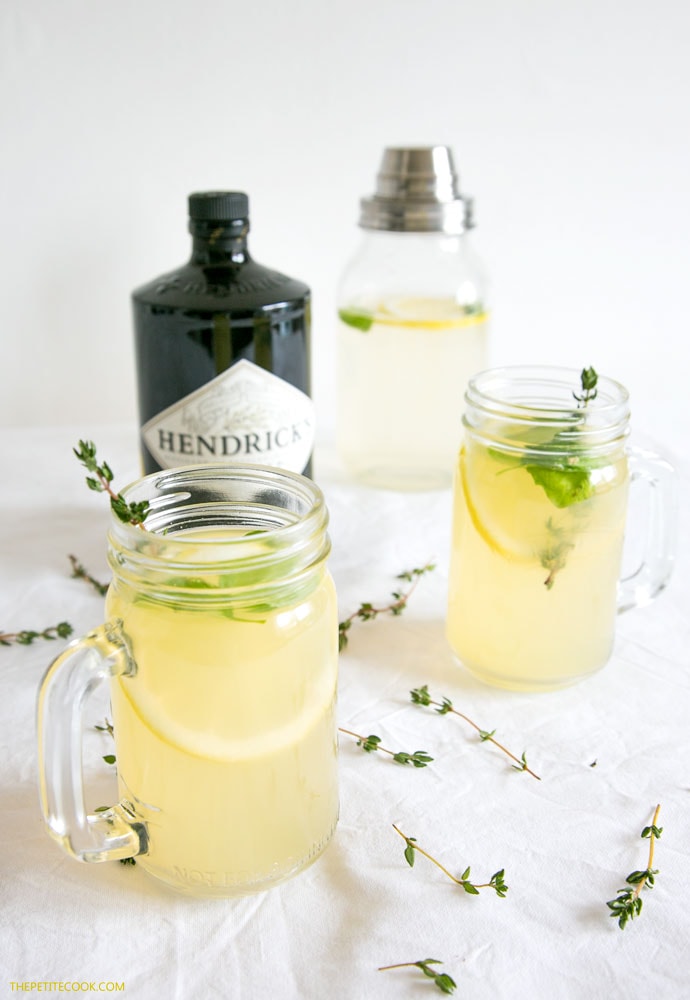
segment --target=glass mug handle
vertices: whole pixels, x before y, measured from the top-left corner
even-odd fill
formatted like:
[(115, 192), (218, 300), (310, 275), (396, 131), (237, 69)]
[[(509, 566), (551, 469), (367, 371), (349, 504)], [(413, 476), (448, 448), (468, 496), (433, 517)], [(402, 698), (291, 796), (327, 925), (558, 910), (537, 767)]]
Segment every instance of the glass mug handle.
[(676, 479), (673, 467), (659, 455), (637, 448), (631, 448), (628, 457), (631, 487), (638, 481), (646, 483), (649, 496), (649, 507), (647, 512), (644, 550), (640, 564), (633, 572), (619, 581), (617, 609), (619, 613), (648, 604), (664, 589), (671, 575), (675, 557), (678, 500)]
[(71, 642), (49, 667), (39, 688), (37, 720), (40, 796), (44, 818), (51, 835), (68, 854), (80, 861), (93, 862), (121, 859), (147, 852), (148, 839), (144, 825), (136, 821), (130, 807), (123, 801), (105, 811), (87, 814), (85, 805), (82, 770), (83, 713), (90, 695), (101, 683), (118, 674), (134, 674), (136, 667), (124, 638), (121, 620), (114, 620)]

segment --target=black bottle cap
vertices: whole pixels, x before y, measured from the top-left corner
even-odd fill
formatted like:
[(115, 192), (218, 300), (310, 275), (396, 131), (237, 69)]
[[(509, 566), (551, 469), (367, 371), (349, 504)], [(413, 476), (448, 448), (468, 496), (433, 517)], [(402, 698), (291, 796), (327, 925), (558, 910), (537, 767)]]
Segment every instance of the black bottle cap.
[(229, 222), (249, 219), (249, 198), (244, 192), (198, 192), (190, 195), (188, 199), (189, 214), (190, 220)]

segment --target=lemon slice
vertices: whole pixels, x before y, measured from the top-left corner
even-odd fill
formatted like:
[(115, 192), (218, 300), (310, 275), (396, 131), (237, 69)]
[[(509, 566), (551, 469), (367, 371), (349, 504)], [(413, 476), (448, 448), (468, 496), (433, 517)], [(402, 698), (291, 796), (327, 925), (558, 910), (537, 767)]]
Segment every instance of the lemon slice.
[(460, 455), (459, 479), (469, 517), (476, 531), (491, 550), (503, 558), (513, 562), (531, 561), (543, 546), (545, 517), (542, 510), (536, 509), (531, 493), (534, 487), (520, 467), (508, 468), (492, 460), (485, 449), (478, 449), (469, 457), (463, 448)]
[(481, 321), (484, 317), (482, 313), (470, 312), (451, 298), (411, 297), (399, 297), (387, 300), (379, 305), (375, 311), (376, 322), (408, 326), (417, 326), (429, 329), (442, 329), (466, 325)]

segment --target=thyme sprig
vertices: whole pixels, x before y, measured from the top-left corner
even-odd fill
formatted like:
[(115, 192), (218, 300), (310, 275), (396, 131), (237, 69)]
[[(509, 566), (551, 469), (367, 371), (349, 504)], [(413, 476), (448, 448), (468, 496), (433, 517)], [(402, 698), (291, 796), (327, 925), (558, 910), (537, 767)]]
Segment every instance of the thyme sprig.
[(96, 446), (93, 442), (80, 440), (78, 449), (73, 449), (74, 454), (81, 463), (92, 475), (85, 478), (88, 488), (97, 492), (104, 492), (109, 496), (111, 507), (118, 519), (125, 523), (130, 523), (144, 529), (144, 521), (149, 509), (149, 501), (132, 502), (128, 503), (120, 493), (115, 493), (111, 486), (114, 475), (107, 462), (98, 463), (96, 453)]
[[(106, 733), (110, 736), (114, 738), (114, 728), (112, 723), (111, 723), (106, 716), (104, 720), (104, 725), (95, 724), (93, 728), (97, 731)], [(112, 765), (116, 764), (116, 755), (112, 754), (108, 754), (101, 757), (107, 764)], [(102, 807), (101, 810), (102, 811), (110, 807)]]
[(461, 886), (467, 894), (478, 895), (481, 888), (492, 888), (500, 898), (504, 898), (509, 888), (504, 881), (504, 868), (493, 874), (487, 883), (477, 884), (470, 881), (471, 868), (467, 866), (460, 877), (453, 875), (445, 866), (429, 853), (418, 845), (416, 838), (408, 836), (401, 831), (396, 824), (392, 824), (395, 831), (402, 837), (406, 844), (404, 855), (405, 859), (410, 867), (414, 867), (415, 857), (415, 852), (419, 852), (429, 860), (457, 885)]
[(657, 804), (651, 825), (644, 827), (641, 833), (641, 838), (650, 840), (647, 869), (640, 871), (633, 871), (626, 879), (627, 886), (618, 890), (618, 896), (606, 904), (611, 911), (610, 916), (618, 920), (618, 924), (621, 929), (625, 928), (627, 921), (633, 919), (641, 913), (643, 902), (640, 894), (643, 888), (653, 888), (658, 869), (653, 869), (653, 865), (655, 841), (660, 838), (663, 831), (663, 827), (656, 826), (661, 804)]
[[(98, 731), (107, 733), (114, 738), (114, 727), (107, 717), (104, 720), (104, 725), (95, 724), (93, 728)], [(137, 862), (134, 857), (120, 858), (118, 863), (128, 866), (135, 866)], [(105, 763), (112, 765), (116, 765), (116, 756), (113, 754), (109, 754), (102, 757)], [(112, 806), (100, 806), (94, 809), (94, 813), (102, 813), (109, 812)]]
[(546, 525), (546, 531), (550, 540), (549, 544), (540, 554), (540, 563), (543, 568), (550, 571), (544, 581), (544, 585), (548, 591), (553, 587), (556, 574), (566, 566), (568, 553), (575, 547), (575, 543), (571, 540), (566, 531), (555, 524), (552, 518), (548, 518)]
[(582, 369), (580, 378), (581, 380), (582, 393), (579, 394), (573, 391), (573, 395), (575, 399), (582, 408), (586, 407), (588, 403), (596, 398), (598, 393), (597, 385), (598, 379), (598, 374), (592, 366)]
[(454, 708), (452, 701), (444, 695), (442, 701), (435, 700), (429, 695), (428, 685), (424, 685), (410, 691), (411, 701), (415, 704), (426, 706), (434, 706), (437, 713), (441, 715), (451, 713), (463, 719), (476, 730), (482, 742), (490, 742), (514, 761), (513, 768), (519, 771), (525, 771), (538, 780), (542, 779), (528, 766), (525, 751), (519, 758), (494, 738), (496, 730), (488, 731), (483, 729), (465, 714)]
[(83, 579), (93, 587), (99, 595), (104, 596), (107, 592), (108, 588), (108, 584), (101, 583), (88, 573), (85, 568), (74, 555), (70, 554), (68, 557), (72, 566), (72, 578), (76, 578)]
[(73, 633), (73, 628), (70, 623), (63, 621), (54, 626), (49, 627), (40, 631), (30, 630), (24, 630), (17, 632), (0, 632), (0, 645), (8, 646), (13, 644), (26, 645), (32, 644), (36, 639), (53, 640), (60, 638), (67, 638)]
[(432, 958), (427, 958), (427, 959), (410, 962), (398, 963), (382, 967), (379, 967), (378, 971), (387, 971), (395, 969), (415, 967), (421, 970), (426, 977), (431, 978), (436, 986), (445, 994), (450, 994), (456, 989), (456, 984), (452, 977), (446, 973), (438, 973), (429, 966), (434, 965), (440, 965), (443, 961)]
[(406, 590), (401, 590), (392, 592), (393, 601), (384, 606), (377, 607), (369, 602), (362, 602), (359, 608), (348, 617), (339, 623), (339, 651), (343, 651), (346, 647), (349, 639), (348, 632), (355, 620), (369, 621), (382, 614), (401, 615), (405, 609), (409, 600), (417, 585), (421, 576), (435, 569), (435, 564), (429, 563), (424, 566), (400, 573), (396, 578), (412, 585)]
[[(573, 451), (573, 461), (557, 462), (552, 466), (544, 466), (540, 463), (527, 465), (527, 470), (536, 484), (542, 487), (553, 504), (560, 509), (574, 505), (589, 499), (594, 493), (587, 457)], [(546, 525), (547, 544), (540, 554), (540, 565), (549, 572), (543, 582), (548, 591), (553, 588), (557, 574), (566, 567), (570, 552), (575, 546), (576, 536), (572, 527), (568, 530), (555, 524), (552, 518), (548, 518)], [(580, 377), (581, 392), (571, 392), (580, 409), (584, 410), (597, 396), (598, 373), (592, 366), (582, 369)], [(567, 431), (554, 438), (562, 446), (567, 442)], [(582, 415), (579, 422), (583, 424), (586, 418)]]
[(413, 753), (409, 753), (405, 751), (393, 751), (381, 746), (381, 737), (375, 735), (363, 736), (340, 726), (338, 731), (353, 737), (357, 740), (357, 746), (361, 747), (363, 751), (368, 753), (380, 751), (391, 756), (395, 762), (402, 764), (410, 763), (417, 768), (426, 767), (428, 763), (433, 761), (433, 757), (429, 756), (426, 751), (418, 750)]

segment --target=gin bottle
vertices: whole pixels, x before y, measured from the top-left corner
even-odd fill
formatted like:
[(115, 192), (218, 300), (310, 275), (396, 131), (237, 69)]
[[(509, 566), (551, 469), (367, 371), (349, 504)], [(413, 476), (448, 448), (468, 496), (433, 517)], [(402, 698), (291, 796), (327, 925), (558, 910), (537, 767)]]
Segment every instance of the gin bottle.
[(310, 475), (314, 435), (314, 409), (310, 396), (310, 290), (305, 284), (254, 262), (248, 250), (249, 213), (247, 195), (241, 192), (201, 192), (188, 196), (192, 253), (189, 263), (137, 289), (132, 296), (143, 468), (146, 473), (181, 465), (213, 462), (263, 464)]

